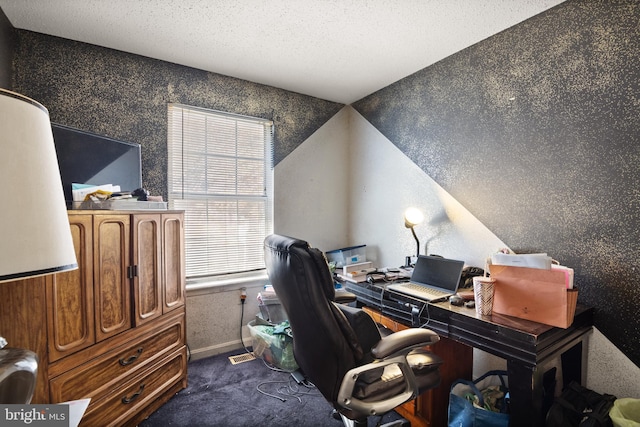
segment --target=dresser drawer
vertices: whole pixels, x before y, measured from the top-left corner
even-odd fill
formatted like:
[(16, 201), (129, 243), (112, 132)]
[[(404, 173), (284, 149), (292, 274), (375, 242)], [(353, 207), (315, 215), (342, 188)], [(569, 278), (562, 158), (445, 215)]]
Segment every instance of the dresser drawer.
[(85, 398), (99, 399), (104, 395), (111, 392), (117, 385), (123, 383), (125, 380), (156, 361), (164, 355), (182, 346), (184, 341), (184, 317), (178, 317), (175, 321), (164, 325), (152, 334), (130, 342), (91, 360), (50, 380), (50, 388), (51, 402), (60, 402)]
[(150, 404), (166, 390), (176, 383), (183, 380), (187, 371), (187, 365), (186, 346), (168, 355), (156, 364), (144, 370), (134, 377), (111, 390), (108, 396), (92, 402), (84, 416), (80, 425), (88, 427), (99, 426), (121, 426), (132, 416)]

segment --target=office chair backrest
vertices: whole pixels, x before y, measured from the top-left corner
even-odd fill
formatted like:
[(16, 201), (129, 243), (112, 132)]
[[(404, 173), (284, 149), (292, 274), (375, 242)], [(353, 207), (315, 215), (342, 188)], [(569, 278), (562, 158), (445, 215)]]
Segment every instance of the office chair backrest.
[(271, 235), (265, 239), (265, 260), (269, 278), (288, 316), (294, 339), (294, 354), (298, 365), (329, 402), (335, 402), (343, 376), (350, 369), (356, 366), (356, 361), (362, 358), (363, 351), (353, 331), (343, 314), (335, 305), (335, 288), (332, 276), (323, 253), (316, 249), (310, 248), (307, 242), (285, 236)]

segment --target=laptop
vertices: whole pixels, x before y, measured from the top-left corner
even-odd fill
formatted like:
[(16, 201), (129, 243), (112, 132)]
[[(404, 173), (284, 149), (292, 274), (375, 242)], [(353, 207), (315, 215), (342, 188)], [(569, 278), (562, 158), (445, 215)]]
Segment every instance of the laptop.
[(396, 283), (388, 285), (386, 289), (402, 293), (429, 302), (436, 300), (443, 300), (456, 293), (458, 289), (462, 271), (465, 262), (436, 256), (419, 255), (417, 260), (409, 282)]

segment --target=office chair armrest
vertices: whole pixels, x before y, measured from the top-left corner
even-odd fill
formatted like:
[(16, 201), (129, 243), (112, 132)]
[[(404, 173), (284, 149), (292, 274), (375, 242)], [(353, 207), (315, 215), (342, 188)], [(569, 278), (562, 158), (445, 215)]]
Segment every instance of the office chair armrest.
[(351, 303), (357, 300), (357, 296), (354, 294), (350, 292), (344, 291), (336, 291), (335, 294), (335, 302), (339, 304), (346, 304)]
[[(347, 409), (363, 414), (370, 415), (383, 414), (388, 412), (396, 407), (417, 396), (417, 390), (416, 379), (408, 363), (405, 355), (401, 355), (384, 360), (371, 363), (354, 368), (348, 371), (343, 378), (339, 391), (337, 399), (337, 403)], [(381, 400), (370, 400), (364, 401), (353, 396), (354, 389), (359, 377), (371, 370), (377, 370), (391, 364), (397, 364), (401, 371), (404, 384), (403, 391), (392, 397), (381, 398)]]
[(377, 359), (383, 359), (397, 353), (401, 352), (406, 354), (414, 348), (432, 345), (438, 342), (440, 338), (436, 333), (428, 329), (416, 328), (410, 328), (393, 333), (383, 338), (375, 345), (371, 348), (371, 354)]

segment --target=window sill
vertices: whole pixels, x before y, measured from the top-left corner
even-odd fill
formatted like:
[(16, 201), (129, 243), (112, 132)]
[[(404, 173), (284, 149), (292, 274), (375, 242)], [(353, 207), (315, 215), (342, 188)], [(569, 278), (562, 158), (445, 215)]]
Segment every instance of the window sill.
[(214, 278), (198, 279), (187, 281), (186, 287), (187, 295), (190, 296), (202, 294), (207, 294), (217, 292), (224, 292), (250, 286), (263, 287), (269, 279), (265, 269), (264, 270), (247, 273), (231, 274)]

